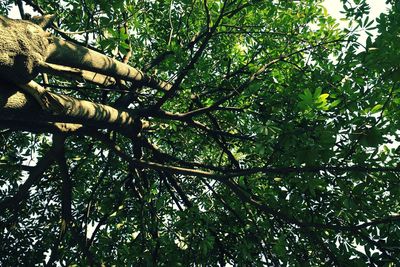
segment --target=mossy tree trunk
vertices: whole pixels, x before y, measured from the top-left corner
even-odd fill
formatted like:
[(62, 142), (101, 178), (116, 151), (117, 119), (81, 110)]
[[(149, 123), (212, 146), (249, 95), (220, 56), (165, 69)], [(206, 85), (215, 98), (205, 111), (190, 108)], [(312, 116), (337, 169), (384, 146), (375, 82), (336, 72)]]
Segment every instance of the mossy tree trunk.
[[(38, 25), (26, 20), (15, 20), (0, 16), (0, 74), (0, 118), (5, 123), (19, 122), (34, 125), (35, 123), (56, 125), (55, 129), (69, 132), (79, 129), (83, 126), (88, 126), (96, 128), (107, 128), (117, 130), (124, 134), (138, 134), (138, 126), (142, 122), (135, 122), (138, 118), (138, 112), (125, 110), (124, 107), (113, 107), (50, 92), (34, 81), (35, 77), (41, 72), (54, 74), (71, 79), (84, 79), (89, 82), (98, 84), (109, 85), (115, 84), (117, 79), (128, 81), (138, 86), (146, 86), (158, 90), (169, 90), (170, 85), (145, 74), (139, 70), (95, 51), (58, 38), (53, 36)], [(63, 126), (59, 128), (61, 122)]]

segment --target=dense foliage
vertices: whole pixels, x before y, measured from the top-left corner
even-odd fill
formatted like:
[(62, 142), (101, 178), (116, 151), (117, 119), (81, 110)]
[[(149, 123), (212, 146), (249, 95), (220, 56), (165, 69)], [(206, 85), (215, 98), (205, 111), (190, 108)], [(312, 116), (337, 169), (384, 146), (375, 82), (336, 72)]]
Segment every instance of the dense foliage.
[[(171, 83), (172, 89), (165, 92), (121, 81), (114, 86), (105, 87), (49, 76), (45, 82), (38, 75), (37, 83), (46, 83), (51, 91), (117, 107), (123, 100), (126, 108), (135, 110), (146, 126), (138, 137), (130, 137), (113, 129), (65, 134), (55, 134), (4, 125), (0, 135), (0, 263), (9, 266), (59, 263), (63, 266), (87, 264), (112, 266), (214, 266), (230, 264), (248, 266), (392, 266), (400, 260), (400, 167), (399, 130), (400, 80), (400, 4), (395, 1), (388, 2), (390, 10), (375, 21), (368, 16), (369, 6), (362, 0), (343, 2), (349, 26), (342, 30), (319, 1), (197, 0), (140, 1), (136, 0), (23, 0), (25, 11), (29, 5), (38, 13), (58, 15), (51, 32), (65, 39), (77, 41)], [(7, 16), (12, 1), (1, 1), (0, 12)], [(39, 172), (41, 179), (33, 184), (26, 184), (27, 178)], [(39, 165), (50, 157), (58, 157), (49, 167)], [(360, 33), (369, 35), (365, 45), (357, 41)], [(18, 194), (24, 186), (29, 189), (29, 195)], [(378, 32), (376, 37), (371, 33), (376, 25)]]

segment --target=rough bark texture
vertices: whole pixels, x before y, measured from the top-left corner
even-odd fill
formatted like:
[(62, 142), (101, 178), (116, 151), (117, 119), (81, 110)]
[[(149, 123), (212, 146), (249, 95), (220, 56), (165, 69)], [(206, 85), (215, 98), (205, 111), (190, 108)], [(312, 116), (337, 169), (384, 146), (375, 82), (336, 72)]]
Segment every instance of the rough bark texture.
[(23, 92), (16, 90), (15, 86), (8, 84), (0, 83), (0, 119), (4, 119), (12, 121), (18, 121), (22, 123), (27, 122), (58, 122), (75, 123), (89, 125), (94, 125), (98, 128), (105, 128), (118, 129), (123, 133), (131, 135), (136, 135), (139, 130), (136, 126), (140, 120), (136, 118), (126, 111), (121, 111), (106, 105), (98, 104), (83, 100), (79, 100), (68, 96), (55, 94), (48, 92), (61, 106), (58, 114), (51, 114), (42, 109), (38, 103), (29, 95)]
[(155, 79), (155, 78), (147, 75), (141, 71), (124, 63), (118, 61), (107, 56), (87, 48), (63, 40), (56, 37), (52, 37), (51, 44), (48, 46), (46, 62), (50, 63), (67, 66), (102, 74), (108, 76), (110, 76), (124, 80), (130, 81), (139, 85), (148, 86), (163, 91), (167, 91), (172, 87), (169, 83)]
[(21, 20), (15, 20), (0, 16), (0, 70), (1, 78), (19, 84), (23, 84), (28, 82), (34, 78), (40, 70), (45, 71), (49, 69), (50, 62), (61, 66), (57, 68), (50, 68), (53, 73), (70, 75), (71, 68), (67, 70), (61, 68), (66, 66), (82, 70), (80, 71), (79, 76), (93, 82), (103, 84), (110, 84), (111, 77), (133, 82), (139, 85), (147, 86), (159, 90), (167, 91), (172, 87), (169, 83), (159, 80), (154, 77), (150, 76), (135, 68), (92, 50), (60, 39), (51, 35), (38, 25), (29, 21)]
[[(62, 131), (74, 131), (84, 125), (99, 128), (117, 129), (125, 135), (134, 136), (142, 129), (142, 123), (133, 111), (119, 110), (109, 106), (78, 99), (59, 94), (55, 94), (42, 87), (33, 80), (39, 72), (46, 72), (74, 79), (84, 79), (96, 83), (106, 85), (115, 84), (117, 79), (126, 80), (142, 85), (164, 90), (169, 88), (169, 84), (146, 75), (142, 72), (124, 63), (117, 61), (97, 52), (52, 36), (41, 27), (29, 21), (15, 20), (0, 16), (0, 121), (28, 123), (51, 123)], [(62, 128), (53, 123), (64, 123)], [(34, 97), (35, 101), (30, 96)]]
[(45, 32), (42, 28), (35, 24), (27, 21), (10, 19), (0, 16), (0, 67), (1, 79), (5, 79), (17, 83), (27, 83), (37, 75), (36, 68), (39, 64), (45, 60), (49, 42), (47, 38), (49, 34)]

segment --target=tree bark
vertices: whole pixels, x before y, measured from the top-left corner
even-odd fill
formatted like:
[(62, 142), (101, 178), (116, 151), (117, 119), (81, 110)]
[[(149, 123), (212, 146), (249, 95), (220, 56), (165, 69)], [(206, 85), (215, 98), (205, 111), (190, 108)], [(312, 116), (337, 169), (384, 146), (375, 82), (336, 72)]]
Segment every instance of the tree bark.
[(52, 114), (42, 109), (42, 108), (33, 97), (21, 91), (13, 85), (5, 83), (0, 83), (0, 120), (18, 121), (22, 123), (27, 122), (31, 123), (40, 122), (60, 122), (93, 126), (97, 128), (104, 128), (120, 130), (123, 134), (136, 135), (140, 129), (136, 129), (138, 124), (134, 122), (136, 120), (132, 110), (131, 112), (116, 109), (107, 105), (97, 104), (89, 101), (76, 99), (65, 95), (61, 95), (49, 92), (46, 92), (61, 105), (56, 114)]

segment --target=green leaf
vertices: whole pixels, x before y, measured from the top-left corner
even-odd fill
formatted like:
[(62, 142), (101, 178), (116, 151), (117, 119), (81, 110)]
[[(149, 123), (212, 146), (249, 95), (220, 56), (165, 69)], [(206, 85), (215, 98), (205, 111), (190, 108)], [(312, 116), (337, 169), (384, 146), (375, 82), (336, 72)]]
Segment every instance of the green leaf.
[(371, 114), (379, 112), (382, 108), (384, 106), (382, 104), (378, 104), (376, 105), (372, 108), (370, 112), (371, 112)]

